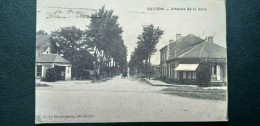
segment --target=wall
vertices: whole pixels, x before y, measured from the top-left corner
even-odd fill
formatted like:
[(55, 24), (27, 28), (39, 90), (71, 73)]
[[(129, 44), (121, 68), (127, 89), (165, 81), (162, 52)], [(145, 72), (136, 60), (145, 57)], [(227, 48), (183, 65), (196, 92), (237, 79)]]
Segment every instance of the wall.
[[(216, 63), (201, 63), (201, 59), (197, 58), (184, 58), (176, 59), (178, 58), (174, 59), (173, 59), (167, 62), (161, 62), (160, 67), (160, 77), (166, 77), (167, 79), (171, 79), (174, 81), (179, 81), (179, 75), (180, 73), (181, 72), (173, 70), (180, 64), (200, 64), (197, 70), (198, 71), (197, 75), (198, 76), (198, 74), (205, 74), (205, 72), (207, 73), (207, 71), (212, 71), (209, 69), (205, 67), (214, 64), (218, 64)], [(221, 85), (225, 85), (227, 79), (226, 68), (226, 64), (222, 64), (218, 63), (219, 67), (219, 71), (218, 74), (220, 75), (220, 79), (217, 81), (212, 81), (211, 78), (206, 77), (207, 76), (205, 75), (199, 75), (196, 79), (198, 80), (199, 78), (202, 79), (202, 82), (200, 81), (199, 83), (203, 83), (205, 86), (207, 78), (209, 79), (207, 83), (211, 85), (212, 85), (212, 82), (218, 82), (218, 83), (215, 84), (220, 84), (221, 81)], [(186, 82), (190, 84), (194, 83), (196, 83), (198, 82), (192, 81)], [(209, 72), (207, 75), (210, 77), (211, 75)], [(202, 76), (206, 76), (204, 77)]]
[(71, 67), (70, 66), (66, 66), (65, 73), (65, 79), (66, 81), (71, 80)]
[(36, 63), (35, 66), (35, 77), (38, 78), (40, 77), (36, 77), (37, 71), (36, 72), (37, 68), (37, 65), (42, 65), (42, 74), (40, 78), (45, 78), (46, 76), (46, 71), (50, 68), (54, 67), (54, 64), (58, 66), (63, 66), (67, 67), (65, 69), (65, 80), (68, 81), (66, 80), (71, 80), (71, 64), (54, 63)]

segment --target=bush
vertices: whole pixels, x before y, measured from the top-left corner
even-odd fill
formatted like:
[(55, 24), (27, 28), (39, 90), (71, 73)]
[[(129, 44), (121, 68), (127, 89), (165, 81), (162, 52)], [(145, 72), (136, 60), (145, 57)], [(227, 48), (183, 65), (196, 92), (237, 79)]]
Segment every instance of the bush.
[(57, 81), (57, 73), (55, 68), (51, 68), (47, 70), (46, 73), (46, 79), (45, 77), (44, 81), (53, 82)]
[(90, 79), (90, 75), (89, 71), (85, 71), (81, 70), (82, 71), (78, 71), (80, 72), (75, 76), (77, 80), (81, 80)]
[(198, 81), (197, 80), (198, 85), (202, 87), (209, 86), (210, 82), (211, 74), (210, 64), (201, 64), (200, 67), (200, 69), (197, 74), (197, 79)]
[(161, 76), (160, 79), (161, 80), (163, 81), (167, 79), (167, 77), (165, 76)]

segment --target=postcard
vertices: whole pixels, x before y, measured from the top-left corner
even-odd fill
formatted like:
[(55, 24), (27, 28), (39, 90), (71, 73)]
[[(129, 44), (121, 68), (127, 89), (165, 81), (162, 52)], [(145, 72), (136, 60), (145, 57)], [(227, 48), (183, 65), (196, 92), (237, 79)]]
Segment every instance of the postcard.
[(36, 100), (35, 124), (52, 123), (101, 123), (124, 122), (195, 122), (228, 121), (227, 106), (227, 76), (226, 23), (225, 0), (125, 0), (37, 0), (37, 9), (35, 67), (35, 84)]

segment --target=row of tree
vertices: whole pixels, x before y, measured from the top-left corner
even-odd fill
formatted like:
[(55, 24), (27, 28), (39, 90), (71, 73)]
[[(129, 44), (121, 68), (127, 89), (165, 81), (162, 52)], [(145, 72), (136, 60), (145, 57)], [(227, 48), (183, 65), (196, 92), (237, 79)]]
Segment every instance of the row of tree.
[(150, 59), (151, 61), (151, 56), (157, 51), (156, 48), (156, 46), (164, 32), (164, 31), (159, 28), (160, 27), (155, 27), (152, 23), (151, 25), (145, 26), (143, 26), (143, 30), (142, 34), (137, 37), (138, 39), (137, 46), (134, 51), (131, 55), (131, 58), (129, 62), (130, 72), (132, 74), (141, 74), (145, 77), (148, 77), (150, 80), (151, 70), (151, 64)]
[(127, 49), (122, 38), (123, 29), (122, 31), (122, 29), (117, 22), (118, 18), (118, 16), (113, 15), (113, 11), (112, 10), (108, 11), (104, 9), (104, 5), (99, 11), (91, 16), (91, 22), (89, 26), (88, 27), (89, 30), (86, 31), (88, 45), (93, 49), (96, 61), (94, 62), (98, 67), (93, 68), (96, 69), (100, 69), (101, 75), (113, 75), (119, 72), (122, 73), (122, 72), (126, 72), (127, 66)]
[[(91, 15), (90, 23), (84, 31), (79, 29), (74, 26), (61, 28), (51, 33), (50, 41), (54, 48), (51, 49), (52, 53), (58, 53), (64, 56), (68, 60), (72, 63), (72, 77), (81, 78), (86, 77), (87, 71), (91, 69), (94, 70), (94, 78), (97, 79), (101, 76), (109, 76), (117, 74), (126, 71), (127, 67), (127, 49), (125, 45), (121, 35), (123, 31), (117, 22), (118, 16), (113, 15), (113, 11), (105, 10), (104, 5), (99, 11)], [(38, 32), (44, 34), (43, 30)]]

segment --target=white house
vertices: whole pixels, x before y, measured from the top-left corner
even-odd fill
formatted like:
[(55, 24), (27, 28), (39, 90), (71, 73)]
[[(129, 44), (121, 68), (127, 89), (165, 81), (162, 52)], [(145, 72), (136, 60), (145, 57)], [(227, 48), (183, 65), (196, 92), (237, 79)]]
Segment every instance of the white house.
[(176, 34), (176, 41), (170, 40), (168, 45), (160, 49), (161, 60), (160, 65), (160, 76), (183, 84), (209, 85), (226, 85), (227, 80), (226, 61), (226, 48), (218, 45), (213, 42), (213, 37), (211, 36), (207, 37), (207, 39), (201, 39), (201, 38), (191, 34), (180, 38), (180, 34)]
[(52, 47), (50, 43), (50, 36), (48, 35), (37, 35), (36, 38), (36, 55), (35, 72), (35, 76), (37, 81), (42, 79), (46, 77), (46, 71), (49, 69), (54, 67), (55, 66), (57, 74), (58, 74), (57, 79), (58, 80), (71, 80), (71, 70), (72, 64), (67, 60), (63, 57), (57, 54), (55, 54), (51, 53), (51, 49)]

